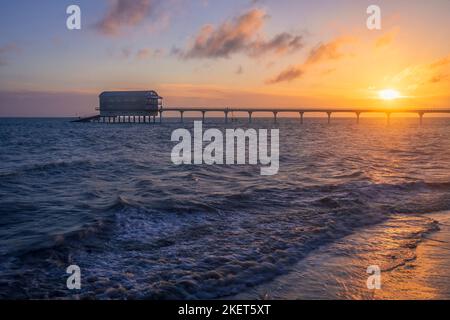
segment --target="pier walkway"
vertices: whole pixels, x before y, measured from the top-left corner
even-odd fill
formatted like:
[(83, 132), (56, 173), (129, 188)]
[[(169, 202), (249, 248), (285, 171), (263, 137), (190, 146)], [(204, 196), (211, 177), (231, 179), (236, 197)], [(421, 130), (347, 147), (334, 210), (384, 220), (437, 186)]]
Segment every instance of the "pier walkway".
[[(410, 113), (417, 114), (422, 124), (424, 115), (429, 114), (450, 114), (450, 109), (392, 109), (388, 110), (372, 109), (350, 109), (328, 108), (284, 108), (280, 109), (276, 108), (180, 108), (172, 107), (158, 110), (159, 118), (159, 123), (163, 123), (163, 115), (169, 112), (178, 112), (180, 115), (180, 121), (184, 122), (184, 116), (186, 112), (198, 112), (205, 122), (207, 113), (223, 113), (225, 123), (229, 122), (229, 115), (236, 113), (247, 113), (249, 124), (253, 119), (253, 115), (257, 113), (271, 113), (275, 122), (276, 122), (280, 113), (299, 113), (300, 123), (303, 123), (305, 114), (310, 113), (322, 113), (326, 115), (329, 124), (333, 114), (342, 113), (354, 113), (359, 124), (361, 114), (374, 113), (384, 113), (389, 123), (392, 114), (397, 113)], [(132, 116), (110, 117), (104, 117), (97, 115), (89, 117), (75, 120), (72, 122), (91, 122), (114, 123), (156, 123), (156, 116)]]

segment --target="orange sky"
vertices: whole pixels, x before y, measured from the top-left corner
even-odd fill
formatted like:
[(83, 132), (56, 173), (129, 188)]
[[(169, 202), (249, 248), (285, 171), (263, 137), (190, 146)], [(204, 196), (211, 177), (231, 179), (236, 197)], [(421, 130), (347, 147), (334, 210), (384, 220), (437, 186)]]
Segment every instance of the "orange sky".
[[(313, 3), (305, 1), (231, 1), (227, 4), (209, 1), (155, 0), (140, 0), (136, 3), (128, 0), (107, 0), (93, 5), (91, 1), (80, 1), (85, 27), (79, 31), (66, 31), (64, 21), (60, 24), (60, 6), (45, 1), (50, 16), (38, 21), (31, 20), (25, 25), (13, 16), (21, 5), (10, 5), (3, 10), (13, 18), (2, 20), (0, 27), (11, 33), (0, 36), (0, 115), (72, 115), (92, 112), (97, 103), (97, 94), (104, 90), (126, 90), (155, 89), (164, 97), (167, 107), (309, 107), (450, 108), (450, 29), (448, 25), (450, 2), (445, 0), (424, 1), (378, 1), (382, 11), (382, 30), (369, 31), (366, 26), (368, 1), (318, 1)], [(379, 90), (396, 89), (401, 97), (393, 101), (380, 101)], [(68, 101), (62, 107), (61, 100)], [(27, 106), (32, 100), (34, 107)]]

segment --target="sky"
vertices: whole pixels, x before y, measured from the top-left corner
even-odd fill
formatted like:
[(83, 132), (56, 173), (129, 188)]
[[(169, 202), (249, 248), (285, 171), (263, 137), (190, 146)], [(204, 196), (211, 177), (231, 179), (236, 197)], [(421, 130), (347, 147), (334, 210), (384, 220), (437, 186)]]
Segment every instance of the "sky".
[[(450, 0), (353, 0), (322, 0), (312, 1), (290, 0), (66, 0), (0, 0), (0, 116), (76, 116), (93, 114), (98, 102), (99, 93), (106, 90), (156, 90), (164, 99), (167, 107), (288, 107), (417, 108), (450, 108)], [(381, 10), (381, 30), (369, 30), (366, 25), (368, 5), (377, 4)], [(66, 8), (77, 4), (81, 10), (81, 30), (68, 30)], [(385, 89), (395, 89), (401, 97), (392, 101), (380, 100), (379, 92)]]

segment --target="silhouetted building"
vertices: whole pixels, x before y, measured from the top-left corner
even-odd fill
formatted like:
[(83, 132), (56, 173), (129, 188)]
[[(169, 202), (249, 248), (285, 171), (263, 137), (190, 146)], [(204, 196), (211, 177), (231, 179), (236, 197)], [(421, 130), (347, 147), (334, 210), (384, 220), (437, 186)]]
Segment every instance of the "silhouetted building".
[(162, 109), (162, 104), (163, 98), (158, 95), (156, 91), (117, 91), (115, 92), (104, 92), (100, 94), (100, 105), (99, 109), (100, 113), (100, 117), (141, 116), (157, 116), (159, 111)]

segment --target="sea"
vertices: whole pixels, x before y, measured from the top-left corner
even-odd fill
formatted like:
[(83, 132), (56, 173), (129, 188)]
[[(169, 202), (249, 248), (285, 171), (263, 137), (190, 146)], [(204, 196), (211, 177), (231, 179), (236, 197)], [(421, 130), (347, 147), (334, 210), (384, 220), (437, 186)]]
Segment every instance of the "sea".
[[(450, 210), (450, 118), (426, 118), (421, 126), (417, 118), (392, 118), (389, 125), (383, 118), (362, 118), (359, 124), (352, 118), (335, 118), (329, 125), (325, 118), (306, 118), (303, 125), (296, 118), (265, 119), (256, 117), (251, 125), (244, 118), (225, 124), (223, 119), (206, 119), (203, 128), (279, 129), (280, 165), (278, 175), (262, 176), (259, 165), (176, 165), (171, 162), (172, 132), (179, 128), (193, 129), (193, 120), (166, 119), (162, 124), (130, 124), (72, 123), (68, 118), (2, 118), (0, 122), (0, 299), (331, 299), (374, 298), (366, 286), (368, 266), (379, 266), (383, 275), (414, 261), (416, 248), (426, 237), (439, 229), (439, 223), (429, 214)], [(77, 265), (81, 273), (81, 289), (69, 290), (67, 267)]]

